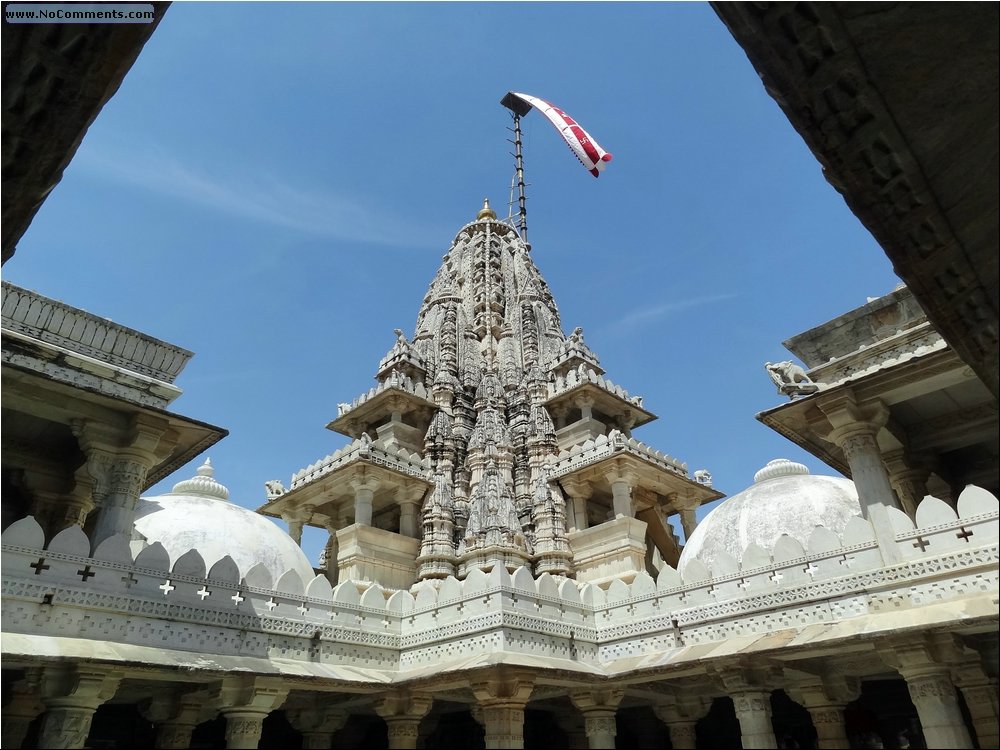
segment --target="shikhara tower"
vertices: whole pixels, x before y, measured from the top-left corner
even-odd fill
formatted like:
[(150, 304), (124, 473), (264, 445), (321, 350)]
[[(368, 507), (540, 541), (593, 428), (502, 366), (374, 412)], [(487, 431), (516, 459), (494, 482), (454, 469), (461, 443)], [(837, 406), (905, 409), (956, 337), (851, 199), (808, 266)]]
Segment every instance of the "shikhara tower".
[(488, 571), (496, 564), (592, 581), (629, 580), (640, 570), (656, 571), (656, 557), (675, 565), (680, 549), (665, 516), (678, 512), (689, 533), (694, 527), (694, 509), (718, 497), (706, 473), (689, 479), (685, 465), (633, 439), (631, 429), (655, 419), (641, 401), (610, 381), (578, 328), (565, 336), (551, 291), (532, 261), (530, 249), (510, 224), (499, 220), (486, 202), (474, 220), (459, 230), (421, 304), (412, 341), (398, 328), (394, 345), (378, 365), (376, 386), (349, 404), (339, 404), (338, 416), (327, 426), (352, 438), (351, 444), (295, 474), (287, 491), (277, 482), (269, 483), (269, 501), (260, 511), (285, 519), (296, 538), (304, 524), (325, 526), (331, 533), (324, 564), (332, 581), (350, 579), (404, 589), (420, 578), (464, 577), (473, 569)]

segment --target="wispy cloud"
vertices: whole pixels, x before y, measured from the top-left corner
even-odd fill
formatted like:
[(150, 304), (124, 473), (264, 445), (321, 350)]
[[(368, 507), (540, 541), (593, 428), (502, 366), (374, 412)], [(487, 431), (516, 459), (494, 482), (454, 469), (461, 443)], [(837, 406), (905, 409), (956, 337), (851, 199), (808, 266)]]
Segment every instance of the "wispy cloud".
[(171, 156), (148, 149), (139, 152), (111, 154), (93, 149), (85, 149), (79, 154), (73, 165), (92, 175), (121, 184), (146, 190), (229, 215), (296, 231), (310, 236), (411, 247), (424, 244), (435, 236), (431, 228), (421, 231), (413, 225), (412, 218), (400, 216), (382, 207), (360, 201), (355, 197), (323, 187), (296, 185), (284, 178), (267, 174), (261, 170), (246, 169), (241, 173), (220, 173), (186, 164)]
[(726, 293), (679, 300), (674, 300), (653, 306), (634, 310), (605, 326), (605, 331), (623, 332), (660, 319), (677, 312), (720, 302), (737, 297), (736, 293)]

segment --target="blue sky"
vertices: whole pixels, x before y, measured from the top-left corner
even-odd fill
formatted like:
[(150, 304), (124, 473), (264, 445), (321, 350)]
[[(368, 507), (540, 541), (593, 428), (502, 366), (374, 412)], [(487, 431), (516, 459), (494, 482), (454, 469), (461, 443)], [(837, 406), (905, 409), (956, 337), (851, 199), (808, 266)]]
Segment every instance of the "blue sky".
[[(714, 476), (717, 489), (732, 495), (750, 485), (754, 472), (776, 456), (802, 461), (818, 474), (834, 472), (755, 420), (754, 414), (780, 402), (762, 363), (790, 358), (780, 342), (891, 290), (898, 282), (885, 255), (822, 175), (820, 166), (765, 91), (749, 62), (708, 5), (692, 3), (174, 3), (4, 268), (4, 278), (196, 352), (177, 383), (185, 392), (171, 409), (228, 428), (231, 436), (208, 452), (235, 501), (252, 508), (264, 503), (264, 480), (281, 479), (341, 446), (347, 439), (323, 429), (341, 403), (370, 388), (378, 361), (392, 345), (395, 326), (411, 334), (420, 301), (456, 231), (473, 218), (485, 195), (504, 216), (513, 169), (502, 95), (512, 89), (549, 99), (575, 117), (615, 158), (599, 180), (588, 175), (537, 111), (524, 118), (529, 229), (535, 261), (555, 293), (566, 332), (580, 325), (611, 379), (643, 398), (659, 420), (636, 431), (636, 437)], [(146, 494), (160, 493), (195, 471), (191, 464)], [(319, 533), (307, 537), (306, 548), (315, 563)]]

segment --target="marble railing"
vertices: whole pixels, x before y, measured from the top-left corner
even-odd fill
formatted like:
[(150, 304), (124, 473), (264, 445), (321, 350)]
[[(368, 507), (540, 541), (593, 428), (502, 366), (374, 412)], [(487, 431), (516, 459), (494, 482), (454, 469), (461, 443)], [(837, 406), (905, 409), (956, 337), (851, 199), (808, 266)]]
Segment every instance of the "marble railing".
[[(292, 570), (274, 580), (261, 565), (242, 573), (228, 556), (208, 567), (195, 549), (173, 561), (157, 543), (133, 556), (124, 536), (110, 537), (93, 550), (85, 532), (73, 526), (47, 541), (32, 517), (14, 523), (3, 533), (3, 633), (96, 640), (112, 643), (217, 655), (259, 656), (304, 662), (302, 667), (360, 666), (404, 676), (407, 671), (465, 663), (470, 656), (497, 653), (543, 656), (557, 665), (611, 674), (636, 667), (636, 659), (688, 659), (679, 649), (696, 644), (726, 644), (736, 637), (812, 628), (810, 638), (846, 637), (833, 626), (863, 617), (866, 633), (875, 633), (877, 615), (905, 610), (913, 620), (921, 608), (959, 600), (985, 602), (983, 616), (996, 616), (998, 549), (998, 505), (995, 497), (972, 486), (960, 496), (957, 512), (938, 499), (927, 497), (918, 508), (916, 523), (898, 515), (894, 521), (903, 562), (884, 566), (870, 523), (854, 518), (840, 535), (818, 526), (805, 545), (781, 536), (770, 550), (750, 545), (738, 560), (720, 553), (709, 568), (694, 559), (681, 572), (665, 566), (655, 578), (642, 571), (629, 583), (614, 581), (607, 589), (545, 574), (535, 579), (526, 567), (510, 574), (500, 565), (487, 574), (475, 570), (465, 578), (420, 582), (406, 592), (344, 582), (333, 588), (322, 575), (305, 582)], [(828, 636), (814, 626), (834, 629)], [(970, 608), (961, 617), (979, 616)]]
[(626, 452), (683, 477), (687, 477), (687, 468), (686, 464), (633, 438), (628, 438), (618, 430), (613, 430), (608, 436), (601, 435), (565, 449), (556, 455), (552, 468), (553, 476), (558, 478), (619, 452)]
[(331, 454), (293, 474), (291, 480), (291, 490), (307, 484), (353, 461), (364, 460), (394, 469), (405, 474), (430, 481), (430, 457), (421, 457), (418, 453), (399, 448), (385, 447), (363, 437), (355, 440)]
[(619, 398), (632, 403), (642, 409), (642, 396), (630, 396), (625, 389), (582, 365), (578, 368), (570, 371), (564, 376), (556, 376), (554, 381), (550, 383), (548, 395), (550, 399), (562, 393), (566, 392), (583, 384), (590, 383)]
[(118, 367), (171, 384), (194, 354), (188, 351), (26, 289), (2, 282), (2, 328), (23, 334)]
[(385, 381), (378, 384), (356, 398), (350, 403), (338, 404), (338, 419), (352, 411), (386, 390), (394, 389), (402, 391), (429, 402), (433, 402), (433, 395), (423, 383), (413, 381), (410, 377), (400, 375), (398, 371), (394, 371)]

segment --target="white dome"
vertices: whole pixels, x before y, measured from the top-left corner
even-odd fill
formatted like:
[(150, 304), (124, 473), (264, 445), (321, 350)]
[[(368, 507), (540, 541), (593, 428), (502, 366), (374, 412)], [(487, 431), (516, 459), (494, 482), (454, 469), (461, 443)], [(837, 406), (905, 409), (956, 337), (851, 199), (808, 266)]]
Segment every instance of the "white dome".
[(795, 539), (805, 547), (816, 526), (823, 526), (840, 535), (852, 517), (862, 515), (855, 484), (849, 479), (809, 474), (807, 466), (784, 459), (776, 459), (755, 474), (755, 483), (747, 489), (724, 500), (703, 519), (683, 548), (678, 565), (681, 573), (690, 560), (697, 559), (711, 569), (719, 551), (725, 551), (739, 562), (745, 548), (752, 543), (769, 550), (781, 535), (785, 534)]
[(244, 576), (255, 564), (261, 563), (268, 569), (274, 582), (289, 569), (295, 570), (306, 585), (315, 576), (313, 569), (304, 553), (294, 540), (267, 518), (228, 501), (229, 490), (216, 481), (210, 460), (198, 468), (196, 477), (177, 483), (171, 492), (164, 495), (140, 499), (134, 527), (149, 543), (160, 542), (169, 554), (172, 562), (191, 549), (196, 549), (203, 558), (208, 570), (216, 562), (227, 555), (231, 556)]

